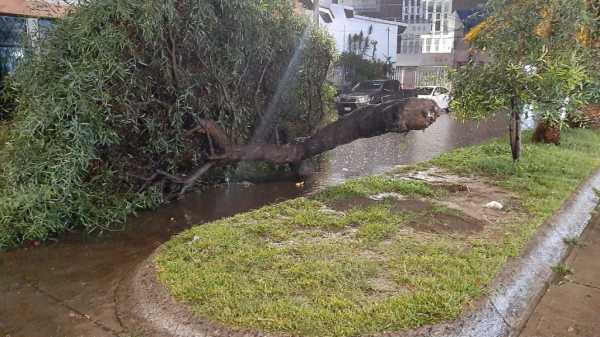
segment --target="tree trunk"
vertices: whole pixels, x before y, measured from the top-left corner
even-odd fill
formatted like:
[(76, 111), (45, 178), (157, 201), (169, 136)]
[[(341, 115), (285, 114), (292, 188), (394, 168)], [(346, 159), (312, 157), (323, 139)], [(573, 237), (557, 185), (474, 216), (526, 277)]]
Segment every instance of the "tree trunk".
[(378, 136), (389, 132), (404, 133), (413, 130), (425, 130), (439, 115), (439, 109), (434, 101), (413, 98), (404, 100), (394, 101), (374, 106), (368, 106), (358, 110), (318, 130), (311, 136), (299, 142), (287, 144), (283, 146), (268, 144), (235, 145), (225, 142), (226, 137), (221, 128), (215, 122), (202, 120), (203, 129), (208, 129), (213, 139), (216, 139), (222, 150), (222, 154), (208, 158), (208, 160), (222, 162), (257, 161), (262, 161), (273, 164), (297, 163), (358, 139)]
[(510, 139), (510, 143), (513, 161), (519, 160), (521, 155), (521, 133), (520, 112), (515, 101), (516, 100), (511, 100), (511, 115), (509, 127)]
[[(207, 157), (205, 163), (229, 163), (243, 161), (261, 161), (272, 164), (298, 164), (305, 160), (340, 146), (361, 138), (369, 138), (391, 132), (398, 133), (406, 133), (412, 130), (423, 130), (433, 123), (439, 115), (439, 108), (433, 100), (410, 98), (404, 100), (392, 101), (359, 109), (318, 130), (311, 136), (303, 140), (283, 145), (269, 144), (258, 144), (240, 145), (231, 143), (229, 138), (218, 124), (214, 120), (200, 119), (196, 120), (197, 125), (189, 133), (197, 132), (207, 133), (218, 154)], [(171, 175), (163, 171), (156, 171), (146, 182), (145, 186), (149, 186), (160, 179), (166, 179), (184, 185), (182, 191), (176, 196), (181, 196), (184, 191), (195, 181), (203, 175), (209, 167), (205, 164), (202, 168), (186, 177), (182, 177)]]

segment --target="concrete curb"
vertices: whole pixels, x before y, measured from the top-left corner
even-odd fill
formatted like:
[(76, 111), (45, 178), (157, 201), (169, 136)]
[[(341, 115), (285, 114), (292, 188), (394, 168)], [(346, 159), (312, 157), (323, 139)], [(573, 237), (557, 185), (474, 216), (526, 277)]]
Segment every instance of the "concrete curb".
[[(582, 182), (561, 208), (545, 223), (538, 229), (537, 233), (522, 250), (520, 258), (509, 260), (492, 284), (490, 296), (475, 302), (476, 310), (468, 311), (455, 321), (426, 326), (400, 333), (384, 333), (377, 336), (396, 337), (434, 337), (438, 336), (459, 337), (491, 337), (510, 336), (519, 332), (523, 324), (530, 315), (530, 308), (535, 302), (552, 273), (551, 267), (557, 264), (564, 258), (569, 247), (563, 243), (563, 238), (579, 236), (585, 228), (599, 199), (593, 189), (600, 188), (600, 168), (590, 177)], [(130, 274), (122, 283), (129, 286), (129, 289), (117, 289), (117, 312), (125, 327), (132, 331), (139, 331), (151, 332), (153, 336), (200, 336), (204, 337), (221, 336), (267, 337), (277, 335), (256, 331), (252, 331), (232, 328), (206, 318), (195, 316), (192, 310), (170, 298), (166, 291), (158, 281), (152, 263), (155, 253)]]

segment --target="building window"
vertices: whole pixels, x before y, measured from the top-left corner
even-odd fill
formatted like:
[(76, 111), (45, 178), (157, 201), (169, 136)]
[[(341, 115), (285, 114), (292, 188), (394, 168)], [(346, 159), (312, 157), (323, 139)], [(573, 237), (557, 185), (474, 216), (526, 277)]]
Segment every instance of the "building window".
[(8, 72), (13, 70), (16, 59), (22, 55), (22, 50), (20, 47), (23, 42), (23, 36), (27, 31), (27, 23), (25, 19), (5, 16), (0, 16), (0, 79)]

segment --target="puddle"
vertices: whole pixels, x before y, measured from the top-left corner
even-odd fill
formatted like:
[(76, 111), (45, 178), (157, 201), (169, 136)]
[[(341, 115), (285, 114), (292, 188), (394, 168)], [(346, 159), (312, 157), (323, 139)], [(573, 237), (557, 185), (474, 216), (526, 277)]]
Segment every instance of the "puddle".
[(353, 208), (368, 208), (380, 202), (369, 198), (361, 197), (351, 197), (346, 199), (339, 201), (334, 202), (331, 206), (331, 210), (332, 209), (339, 212), (343, 212)]
[(427, 202), (416, 200), (399, 200), (390, 202), (392, 212), (408, 212), (421, 213), (426, 212), (433, 208), (433, 205)]

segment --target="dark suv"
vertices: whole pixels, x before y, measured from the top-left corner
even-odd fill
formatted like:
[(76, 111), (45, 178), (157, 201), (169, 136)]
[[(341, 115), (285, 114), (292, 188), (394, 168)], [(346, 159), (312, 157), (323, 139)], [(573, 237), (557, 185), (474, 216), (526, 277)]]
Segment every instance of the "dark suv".
[(341, 94), (338, 98), (337, 109), (339, 115), (346, 114), (351, 112), (358, 108), (366, 106), (370, 104), (379, 104), (391, 100), (404, 98), (404, 94), (399, 81), (395, 80), (373, 80), (369, 81), (364, 81), (359, 83), (353, 87), (349, 94)]

